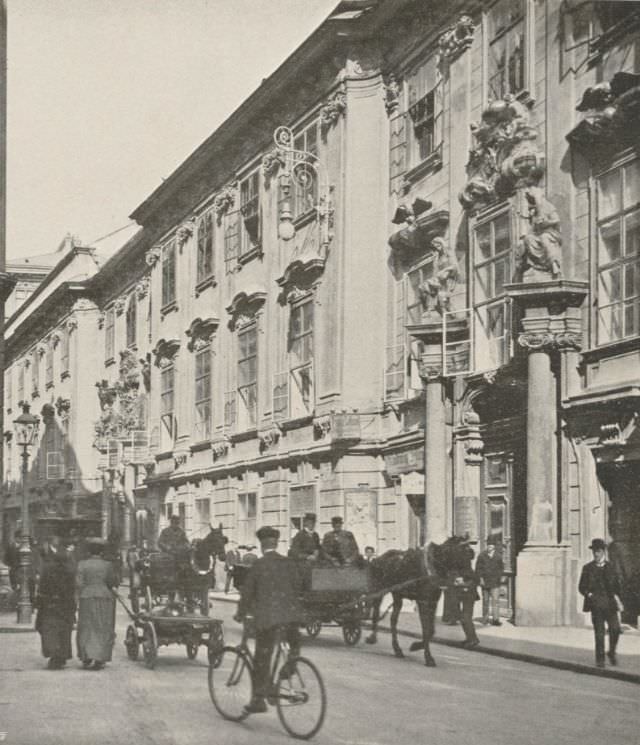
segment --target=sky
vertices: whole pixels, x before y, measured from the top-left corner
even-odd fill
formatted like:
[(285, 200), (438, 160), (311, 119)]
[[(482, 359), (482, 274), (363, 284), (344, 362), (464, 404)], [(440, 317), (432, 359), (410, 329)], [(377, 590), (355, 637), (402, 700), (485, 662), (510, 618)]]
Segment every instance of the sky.
[(130, 223), (129, 214), (314, 30), (337, 4), (338, 0), (7, 0), (8, 18), (7, 258), (53, 252), (68, 231), (87, 244)]

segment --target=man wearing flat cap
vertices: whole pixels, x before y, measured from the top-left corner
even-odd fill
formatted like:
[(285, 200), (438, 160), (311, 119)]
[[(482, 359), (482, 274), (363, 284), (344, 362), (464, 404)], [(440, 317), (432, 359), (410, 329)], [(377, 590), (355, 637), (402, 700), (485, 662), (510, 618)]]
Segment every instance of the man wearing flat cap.
[(351, 532), (343, 529), (343, 519), (339, 516), (334, 516), (331, 521), (333, 530), (324, 535), (322, 546), (324, 552), (331, 561), (337, 565), (346, 565), (351, 564), (359, 558), (359, 549), (355, 538)]
[(172, 555), (176, 558), (180, 558), (189, 553), (190, 547), (188, 539), (184, 531), (180, 526), (180, 519), (179, 515), (171, 515), (170, 520), (170, 525), (162, 530), (158, 539), (158, 548), (163, 552)]
[(596, 665), (601, 668), (605, 666), (605, 623), (608, 629), (609, 637), (609, 651), (607, 655), (612, 665), (617, 665), (616, 648), (620, 633), (620, 625), (617, 612), (624, 610), (620, 597), (620, 580), (606, 558), (606, 545), (604, 540), (598, 538), (592, 540), (590, 547), (593, 553), (594, 560), (583, 566), (578, 589), (584, 597), (583, 612), (591, 612), (595, 638), (595, 651)]
[(319, 534), (315, 532), (316, 516), (314, 513), (305, 513), (303, 520), (303, 527), (293, 538), (289, 552), (290, 557), (297, 560), (308, 560), (313, 561), (319, 558), (321, 548)]
[[(264, 526), (255, 533), (260, 542), (263, 556), (253, 563), (241, 588), (241, 595), (235, 620), (242, 621), (248, 616), (254, 617), (256, 632), (256, 642), (254, 660), (254, 681), (255, 685), (253, 698), (245, 708), (248, 713), (261, 713), (267, 710), (265, 698), (270, 695), (270, 662), (277, 637), (278, 629), (282, 629), (286, 639), (289, 643), (292, 657), (299, 654), (300, 644), (299, 626), (305, 617), (299, 599), (302, 589), (302, 577), (295, 562), (277, 552), (279, 531), (274, 528)], [(285, 677), (287, 673), (286, 665), (283, 669)]]

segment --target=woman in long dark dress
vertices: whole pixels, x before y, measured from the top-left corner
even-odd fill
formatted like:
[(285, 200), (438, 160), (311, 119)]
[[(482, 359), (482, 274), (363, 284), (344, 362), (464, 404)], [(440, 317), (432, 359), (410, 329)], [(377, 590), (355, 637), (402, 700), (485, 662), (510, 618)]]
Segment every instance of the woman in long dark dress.
[(98, 539), (88, 539), (89, 558), (79, 562), (77, 571), (76, 582), (79, 598), (79, 608), (77, 634), (78, 655), (84, 667), (99, 670), (104, 668), (105, 663), (111, 661), (113, 644), (115, 639), (115, 599), (111, 589), (117, 584), (117, 577), (111, 562), (104, 560), (101, 555), (106, 544)]
[(71, 637), (76, 609), (73, 565), (69, 560), (59, 538), (55, 537), (50, 540), (48, 551), (44, 558), (40, 578), (38, 595), (36, 601), (38, 612), (36, 620), (36, 630), (40, 633), (43, 656), (49, 659), (48, 668), (52, 670), (61, 669), (72, 656)]

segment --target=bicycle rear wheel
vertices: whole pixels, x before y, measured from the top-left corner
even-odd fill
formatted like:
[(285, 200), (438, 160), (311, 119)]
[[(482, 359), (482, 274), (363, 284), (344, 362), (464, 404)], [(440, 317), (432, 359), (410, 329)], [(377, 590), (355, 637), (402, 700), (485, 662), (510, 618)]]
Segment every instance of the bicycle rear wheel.
[(208, 683), (211, 700), (217, 711), (226, 719), (238, 722), (246, 718), (247, 714), (244, 710), (244, 706), (249, 703), (252, 697), (252, 662), (249, 654), (237, 647), (225, 646), (215, 659), (215, 664), (210, 664), (208, 671)]
[(279, 718), (285, 730), (292, 736), (299, 739), (308, 739), (314, 736), (320, 729), (324, 720), (327, 702), (325, 687), (319, 671), (311, 661), (303, 657), (296, 657), (289, 660), (287, 665), (291, 671), (290, 678), (279, 678), (278, 683), (277, 710)]

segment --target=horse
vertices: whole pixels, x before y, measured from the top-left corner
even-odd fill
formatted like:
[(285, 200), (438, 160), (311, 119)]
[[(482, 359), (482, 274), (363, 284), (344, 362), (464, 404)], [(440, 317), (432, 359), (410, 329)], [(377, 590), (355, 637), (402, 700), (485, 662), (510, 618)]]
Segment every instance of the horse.
[(369, 562), (373, 591), (381, 594), (372, 602), (372, 631), (365, 641), (369, 644), (375, 644), (377, 640), (377, 628), (380, 617), (380, 607), (385, 588), (396, 588), (391, 591), (393, 603), (390, 621), (393, 652), (397, 658), (403, 658), (404, 654), (398, 642), (397, 633), (397, 623), (404, 599), (416, 600), (422, 631), (422, 641), (413, 643), (410, 647), (410, 652), (423, 648), (425, 665), (433, 668), (437, 665), (430, 652), (429, 643), (434, 634), (436, 607), (441, 594), (441, 587), (446, 584), (447, 574), (453, 568), (461, 565), (468, 556), (466, 545), (462, 543), (460, 537), (450, 537), (442, 544), (431, 543), (421, 549), (390, 550)]
[(226, 554), (226, 546), (228, 539), (223, 533), (222, 523), (216, 528), (210, 525), (210, 532), (203, 539), (195, 539), (192, 545), (189, 559), (191, 567), (195, 573), (201, 576), (205, 574), (209, 575), (212, 580), (210, 586), (215, 588), (215, 570), (216, 560), (224, 561)]

